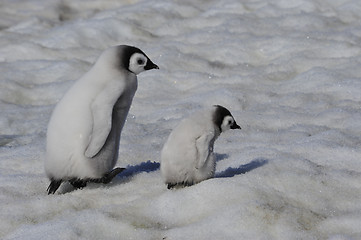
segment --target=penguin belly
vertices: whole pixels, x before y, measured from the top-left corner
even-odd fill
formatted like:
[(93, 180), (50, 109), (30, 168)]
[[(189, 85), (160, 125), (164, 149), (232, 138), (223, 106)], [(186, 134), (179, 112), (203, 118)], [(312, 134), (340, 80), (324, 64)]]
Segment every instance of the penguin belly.
[(84, 156), (84, 152), (89, 140), (92, 129), (92, 113), (88, 103), (91, 102), (91, 96), (96, 92), (94, 88), (89, 88), (87, 94), (79, 94), (79, 92), (82, 87), (82, 82), (79, 81), (71, 88), (57, 105), (53, 113), (49, 122), (47, 134), (47, 149), (45, 163), (45, 169), (47, 176), (51, 179), (61, 180), (59, 179), (67, 180), (74, 177), (80, 178), (84, 178), (90, 175), (92, 176), (96, 175), (87, 162), (88, 159)]

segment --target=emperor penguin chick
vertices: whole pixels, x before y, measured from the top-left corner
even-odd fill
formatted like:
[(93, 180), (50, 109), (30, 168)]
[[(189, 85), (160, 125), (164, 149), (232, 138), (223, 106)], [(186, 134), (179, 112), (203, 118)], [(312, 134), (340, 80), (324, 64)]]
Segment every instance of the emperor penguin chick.
[(54, 109), (47, 129), (47, 144), (45, 164), (45, 171), (51, 182), (48, 188), (48, 194), (54, 194), (62, 182), (69, 181), (74, 187), (79, 188), (85, 187), (87, 182), (109, 183), (114, 176), (123, 170), (122, 168), (113, 168), (117, 162), (120, 136), (137, 87), (137, 74), (149, 69), (158, 69), (157, 65), (150, 60), (143, 51), (135, 47), (124, 45), (119, 45), (105, 50), (97, 60), (93, 67), (70, 88)]
[(181, 123), (172, 131), (163, 147), (161, 154), (161, 164), (160, 168), (163, 179), (169, 189), (178, 185), (189, 186), (210, 178), (214, 176), (215, 168), (215, 158), (213, 154), (213, 149), (214, 143), (220, 133), (230, 129), (241, 129), (233, 117), (229, 110), (221, 106), (217, 105), (209, 109), (195, 113), (188, 118), (181, 121)]

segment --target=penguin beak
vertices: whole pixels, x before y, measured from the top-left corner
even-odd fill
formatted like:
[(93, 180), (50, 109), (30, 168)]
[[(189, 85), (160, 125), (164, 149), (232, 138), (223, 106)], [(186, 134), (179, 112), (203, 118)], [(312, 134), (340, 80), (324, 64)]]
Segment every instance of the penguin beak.
[(231, 129), (241, 129), (241, 127), (234, 122), (232, 126), (231, 125)]
[(160, 68), (150, 60), (148, 59), (146, 66), (144, 68), (145, 70), (158, 69)]

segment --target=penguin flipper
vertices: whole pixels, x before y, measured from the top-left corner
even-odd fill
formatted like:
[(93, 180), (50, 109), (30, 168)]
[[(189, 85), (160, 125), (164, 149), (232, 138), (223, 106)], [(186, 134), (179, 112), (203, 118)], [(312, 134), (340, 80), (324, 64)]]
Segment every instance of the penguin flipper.
[(90, 142), (89, 143), (87, 147), (85, 152), (85, 156), (91, 158), (95, 156), (101, 149), (104, 145), (111, 129), (111, 127), (112, 109), (104, 109), (102, 110), (98, 109), (93, 111), (93, 124)]
[(57, 180), (51, 179), (51, 182), (47, 189), (48, 193), (48, 195), (53, 194), (55, 193), (60, 186), (62, 182), (62, 180)]
[[(85, 152), (85, 156), (89, 158), (93, 157), (102, 149), (111, 130), (112, 118), (112, 114), (114, 105), (119, 97), (120, 97), (118, 93), (123, 91), (124, 86), (118, 86), (118, 87), (108, 84), (98, 95), (95, 99), (91, 104), (92, 122), (92, 127), (89, 144), (88, 145)], [(113, 90), (116, 89), (116, 91)]]
[(199, 169), (203, 167), (207, 160), (212, 150), (210, 148), (209, 144), (214, 136), (213, 134), (206, 134), (202, 135), (197, 138), (195, 143), (198, 155), (198, 161), (196, 164), (196, 168)]

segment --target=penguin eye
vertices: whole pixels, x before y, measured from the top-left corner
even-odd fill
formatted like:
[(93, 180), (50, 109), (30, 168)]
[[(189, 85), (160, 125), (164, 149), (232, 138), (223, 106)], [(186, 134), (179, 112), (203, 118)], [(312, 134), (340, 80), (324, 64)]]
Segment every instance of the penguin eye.
[(144, 63), (143, 59), (140, 59), (140, 57), (137, 61), (138, 64), (141, 65)]
[(232, 120), (230, 118), (228, 121), (229, 126), (230, 125), (232, 124)]

